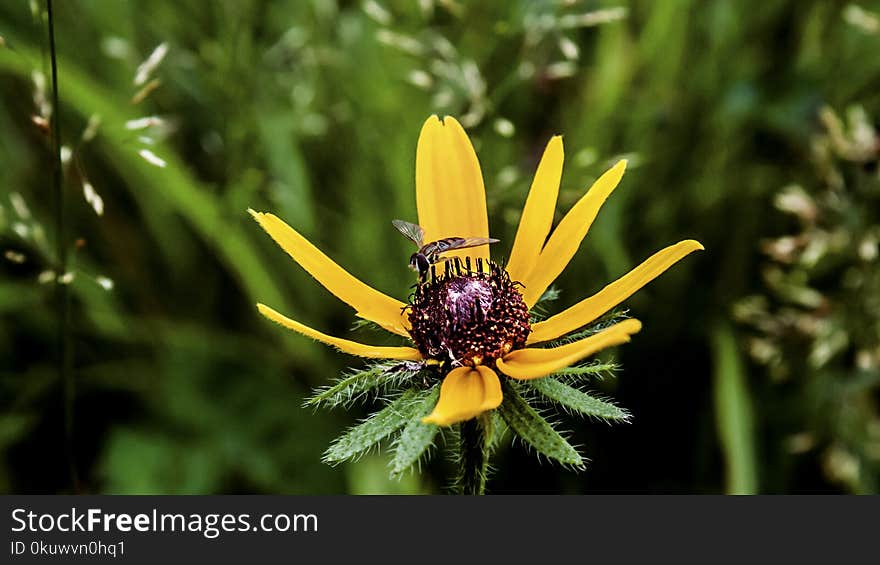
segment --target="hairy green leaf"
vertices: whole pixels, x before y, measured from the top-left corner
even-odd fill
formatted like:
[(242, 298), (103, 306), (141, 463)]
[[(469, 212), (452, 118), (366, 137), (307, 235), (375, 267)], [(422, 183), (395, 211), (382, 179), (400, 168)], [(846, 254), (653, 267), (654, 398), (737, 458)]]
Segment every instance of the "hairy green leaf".
[(461, 422), (458, 426), (458, 450), (457, 457), (459, 468), (454, 484), (458, 493), (465, 495), (484, 495), (489, 473), (489, 462), (491, 438), (492, 434), (491, 418), (485, 413), (475, 418)]
[(609, 402), (595, 397), (583, 391), (577, 389), (550, 377), (527, 381), (526, 385), (535, 390), (545, 397), (572, 411), (588, 416), (609, 420), (627, 421), (630, 416), (628, 412)]
[(579, 377), (590, 376), (596, 376), (601, 379), (611, 374), (618, 369), (618, 364), (611, 362), (606, 362), (596, 361), (589, 364), (579, 366), (567, 367), (556, 371), (553, 376), (562, 380), (575, 380)]
[(329, 386), (317, 389), (312, 396), (304, 401), (304, 406), (326, 406), (335, 407), (341, 405), (348, 405), (361, 398), (371, 391), (380, 392), (402, 385), (413, 377), (423, 368), (423, 364), (412, 362), (385, 362), (372, 365), (362, 370), (353, 372)]
[(436, 385), (424, 398), (416, 412), (415, 416), (405, 427), (395, 443), (395, 455), (391, 463), (391, 475), (396, 478), (416, 464), (420, 459), (433, 445), (433, 441), (440, 428), (436, 425), (422, 423), (421, 419), (432, 411), (439, 397), (440, 387)]
[(524, 400), (509, 382), (503, 381), (503, 401), (499, 409), (501, 415), (515, 434), (531, 446), (539, 453), (562, 464), (580, 468), (584, 466), (584, 461), (578, 452), (536, 411)]
[(345, 460), (357, 458), (376, 446), (381, 441), (408, 423), (411, 419), (415, 417), (422, 405), (422, 401), (427, 392), (410, 389), (405, 392), (397, 399), (359, 424), (351, 428), (333, 442), (324, 454), (323, 460), (328, 463), (337, 463)]
[(545, 302), (549, 302), (557, 300), (561, 294), (561, 292), (557, 287), (551, 286), (544, 292), (538, 300), (536, 304), (540, 304)]
[(489, 448), (492, 453), (497, 449), (506, 435), (509, 428), (497, 409), (491, 412), (491, 421), (489, 425), (492, 431), (490, 438), (491, 440)]
[(548, 303), (557, 300), (561, 293), (558, 289), (550, 286), (538, 300), (532, 308), (530, 312), (530, 319), (533, 324), (545, 320), (549, 314), (547, 310)]
[(574, 342), (596, 334), (623, 320), (629, 318), (627, 309), (613, 311), (605, 315), (598, 320), (593, 322), (574, 333), (563, 336), (558, 339), (551, 343), (556, 346)]

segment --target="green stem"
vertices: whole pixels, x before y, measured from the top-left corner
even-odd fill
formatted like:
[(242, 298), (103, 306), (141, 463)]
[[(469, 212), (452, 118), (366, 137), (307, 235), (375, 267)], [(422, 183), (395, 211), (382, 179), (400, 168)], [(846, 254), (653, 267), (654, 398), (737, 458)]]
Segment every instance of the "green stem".
[(460, 424), (460, 437), (459, 454), (460, 470), (458, 483), (460, 494), (469, 495), (484, 495), (487, 477), (491, 435), (491, 419), (482, 415), (480, 418), (468, 420)]
[(57, 265), (56, 274), (56, 298), (58, 306), (58, 356), (59, 378), (63, 385), (64, 399), (65, 448), (71, 481), (74, 490), (78, 490), (78, 480), (74, 455), (73, 436), (73, 417), (75, 390), (72, 368), (72, 352), (69, 329), (70, 321), (70, 295), (68, 285), (62, 278), (66, 273), (68, 266), (65, 232), (65, 213), (61, 151), (60, 128), (60, 117), (53, 5), (52, 0), (47, 0), (47, 18), (52, 84), (52, 117), (53, 185), (56, 203), (55, 214), (55, 222)]

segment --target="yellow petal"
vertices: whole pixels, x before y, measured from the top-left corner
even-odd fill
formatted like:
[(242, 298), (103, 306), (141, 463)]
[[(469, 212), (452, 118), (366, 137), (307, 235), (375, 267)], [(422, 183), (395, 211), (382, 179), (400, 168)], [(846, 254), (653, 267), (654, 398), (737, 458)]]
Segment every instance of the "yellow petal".
[(547, 145), (537, 170), (527, 198), (517, 232), (506, 268), (512, 280), (521, 281), (527, 277), (535, 265), (552, 226), (562, 173), (564, 156), (562, 136), (554, 136)]
[(273, 214), (249, 211), (264, 230), (298, 263), (312, 276), (330, 292), (357, 311), (358, 316), (371, 321), (396, 334), (408, 337), (408, 323), (402, 313), (403, 303), (376, 290), (357, 279), (329, 258), (291, 227)]
[(564, 269), (579, 247), (602, 205), (619, 183), (626, 167), (626, 160), (622, 160), (601, 176), (563, 218), (555, 229), (544, 247), (534, 268), (522, 282), (524, 286), (523, 293), (524, 301), (529, 307), (533, 306), (550, 285)]
[(418, 350), (410, 347), (399, 347), (373, 346), (327, 335), (284, 316), (271, 308), (261, 304), (257, 304), (258, 311), (267, 318), (283, 326), (316, 340), (335, 347), (343, 352), (362, 357), (401, 360), (422, 360), (422, 355)]
[(631, 341), (629, 336), (641, 330), (641, 323), (635, 319), (627, 319), (591, 336), (568, 344), (553, 348), (527, 348), (515, 350), (496, 362), (499, 370), (508, 376), (519, 379), (531, 379), (544, 377), (573, 364), (590, 355), (603, 349)]
[(692, 240), (685, 240), (662, 250), (656, 253), (625, 275), (607, 286), (597, 293), (562, 312), (534, 325), (528, 339), (529, 344), (556, 339), (593, 321), (623, 301), (664, 272), (679, 260), (694, 251), (705, 249), (699, 242)]
[(447, 426), (473, 418), (486, 411), (496, 408), (501, 404), (502, 396), (500, 382), (496, 373), (488, 367), (484, 366), (460, 367), (452, 370), (445, 378), (441, 386), (440, 398), (432, 413), (422, 420), (426, 423), (431, 423), (441, 426)]
[[(467, 135), (459, 123), (452, 117), (445, 117), (442, 123), (437, 116), (431, 116), (424, 124), (418, 141), (416, 161), (416, 192), (419, 223), (425, 230), (425, 243), (448, 237), (489, 237), (485, 192), (478, 159)], [(489, 245), (447, 253), (446, 255), (489, 259)]]

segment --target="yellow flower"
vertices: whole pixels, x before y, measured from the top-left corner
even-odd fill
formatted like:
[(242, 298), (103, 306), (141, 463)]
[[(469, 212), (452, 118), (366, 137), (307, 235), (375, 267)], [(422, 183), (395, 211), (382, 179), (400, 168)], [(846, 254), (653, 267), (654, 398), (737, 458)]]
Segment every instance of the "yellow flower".
[[(572, 259), (602, 205), (621, 180), (627, 161), (620, 161), (600, 177), (551, 232), (563, 165), (563, 141), (558, 135), (549, 141), (532, 183), (509, 258), (503, 269), (490, 262), (489, 245), (447, 252), (446, 272), (434, 272), (419, 284), (413, 303), (405, 304), (374, 289), (348, 273), (275, 215), (250, 211), (264, 230), (298, 263), (330, 292), (353, 308), (359, 316), (412, 341), (415, 347), (374, 346), (326, 335), (285, 316), (260, 303), (257, 309), (270, 320), (343, 351), (360, 357), (429, 362), (446, 372), (435, 409), (424, 421), (444, 426), (471, 419), (502, 404), (502, 392), (499, 373), (515, 379), (534, 379), (547, 376), (605, 348), (628, 342), (642, 327), (637, 319), (626, 319), (592, 335), (557, 347), (534, 347), (540, 343), (558, 339), (598, 319), (689, 253), (704, 247), (695, 240), (685, 240), (661, 250), (615, 282), (564, 311), (532, 325), (527, 314)], [(416, 183), (418, 217), (426, 243), (449, 237), (489, 237), (484, 185), (478, 159), (462, 126), (453, 118), (431, 116), (424, 124), (417, 144)]]

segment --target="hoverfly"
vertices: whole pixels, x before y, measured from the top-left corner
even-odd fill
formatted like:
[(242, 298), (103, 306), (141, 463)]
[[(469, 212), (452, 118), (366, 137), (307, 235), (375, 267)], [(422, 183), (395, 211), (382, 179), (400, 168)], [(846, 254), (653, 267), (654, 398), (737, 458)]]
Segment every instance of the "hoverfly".
[(396, 219), (391, 222), (404, 236), (418, 246), (419, 250), (411, 255), (409, 265), (411, 269), (418, 272), (421, 278), (426, 274), (431, 265), (441, 260), (440, 255), (449, 251), (474, 247), (482, 245), (496, 243), (501, 240), (490, 238), (478, 238), (449, 237), (424, 244), (424, 229), (419, 225)]

